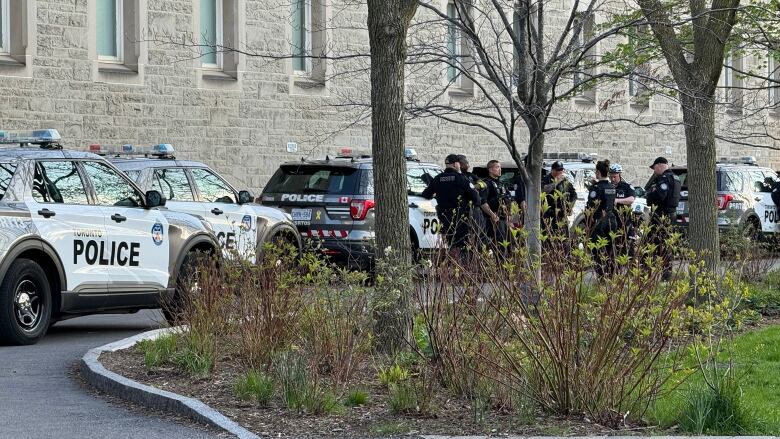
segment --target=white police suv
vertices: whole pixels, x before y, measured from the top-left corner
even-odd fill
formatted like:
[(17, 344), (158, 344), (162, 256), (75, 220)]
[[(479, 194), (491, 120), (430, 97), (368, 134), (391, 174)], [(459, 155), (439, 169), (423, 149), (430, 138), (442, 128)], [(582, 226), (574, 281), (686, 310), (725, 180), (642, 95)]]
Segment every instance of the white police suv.
[(99, 145), (90, 146), (92, 151), (110, 155), (109, 161), (126, 173), (144, 190), (160, 191), (167, 200), (166, 207), (171, 210), (192, 214), (202, 218), (212, 226), (226, 258), (237, 254), (253, 262), (262, 251), (263, 243), (289, 244), (301, 251), (301, 237), (289, 215), (280, 210), (255, 204), (253, 197), (247, 190), (238, 191), (216, 172), (201, 162), (175, 159), (172, 144), (157, 144), (148, 152), (137, 150), (131, 145), (123, 145), (120, 150), (109, 153)]
[(158, 191), (143, 192), (123, 173), (98, 155), (61, 149), (57, 130), (38, 130), (29, 132), (0, 131), (0, 143), (9, 146), (0, 149), (0, 344), (32, 344), (44, 336), (51, 322), (90, 313), (134, 312), (140, 309), (161, 307), (161, 300), (175, 300), (178, 276), (190, 266), (197, 252), (214, 253), (219, 246), (208, 225), (196, 217), (164, 209), (165, 200)]

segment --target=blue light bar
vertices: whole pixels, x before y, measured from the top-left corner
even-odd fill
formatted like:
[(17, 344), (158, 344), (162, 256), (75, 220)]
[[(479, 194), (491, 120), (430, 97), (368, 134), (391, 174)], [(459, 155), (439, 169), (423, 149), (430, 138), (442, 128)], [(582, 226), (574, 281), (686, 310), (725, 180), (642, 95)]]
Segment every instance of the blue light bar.
[(123, 144), (121, 147), (121, 152), (125, 154), (130, 154), (134, 152), (134, 146), (131, 144)]
[(56, 129), (41, 129), (39, 130), (0, 130), (0, 144), (33, 144), (42, 145), (54, 143), (61, 141), (61, 137)]
[(152, 155), (156, 155), (165, 156), (172, 155), (174, 152), (174, 147), (170, 144), (157, 144), (152, 147)]

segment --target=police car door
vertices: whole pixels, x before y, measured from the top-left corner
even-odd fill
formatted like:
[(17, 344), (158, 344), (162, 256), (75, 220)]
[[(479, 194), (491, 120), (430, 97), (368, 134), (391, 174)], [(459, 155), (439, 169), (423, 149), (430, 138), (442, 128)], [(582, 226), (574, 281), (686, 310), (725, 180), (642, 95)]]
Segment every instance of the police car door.
[(414, 167), (407, 168), (407, 181), (409, 193), (409, 212), (410, 224), (417, 237), (420, 249), (441, 247), (442, 242), (439, 232), (439, 223), (435, 207), (435, 201), (426, 199), (420, 196), (434, 176), (442, 172), (436, 168)]
[(168, 222), (158, 209), (144, 209), (143, 204), (143, 196), (123, 173), (114, 169), (105, 163), (97, 161), (84, 161), (80, 163), (94, 191), (96, 204), (103, 210), (107, 234), (105, 250), (100, 255), (102, 263), (108, 266), (109, 290), (116, 292), (155, 291), (167, 288), (169, 277), (169, 231)]
[(172, 211), (183, 212), (201, 217), (204, 217), (204, 209), (201, 203), (196, 200), (195, 195), (195, 191), (191, 185), (188, 174), (184, 168), (157, 168), (153, 170), (151, 185), (151, 189), (159, 191), (166, 199), (166, 207)]
[(100, 248), (105, 248), (106, 240), (106, 230), (104, 224), (104, 214), (98, 206), (90, 204), (85, 182), (74, 161), (64, 160), (37, 161), (34, 165), (31, 191), (25, 195), (25, 202), (29, 208), (32, 220), (41, 238), (55, 249), (66, 273), (67, 285), (62, 286), (63, 290), (82, 293), (105, 293), (109, 282), (107, 267), (99, 262)]
[(776, 177), (769, 172), (751, 171), (750, 178), (752, 185), (754, 201), (754, 209), (760, 221), (762, 232), (767, 233), (777, 233), (779, 220), (777, 207), (771, 197), (771, 188), (764, 186), (764, 182), (765, 178), (770, 177), (774, 182)]
[(254, 212), (249, 205), (237, 205), (237, 195), (230, 185), (209, 169), (201, 168), (189, 168), (191, 175), (198, 193), (204, 217), (211, 224), (226, 257), (230, 257), (232, 252), (235, 251), (244, 258), (253, 261), (256, 253), (257, 237)]

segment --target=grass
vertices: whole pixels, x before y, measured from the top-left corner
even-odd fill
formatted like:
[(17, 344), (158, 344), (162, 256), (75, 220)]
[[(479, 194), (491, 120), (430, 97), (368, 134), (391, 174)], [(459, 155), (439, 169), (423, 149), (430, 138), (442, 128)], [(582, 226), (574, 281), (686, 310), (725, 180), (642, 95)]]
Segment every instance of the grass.
[(143, 353), (146, 367), (150, 369), (161, 365), (170, 361), (176, 352), (179, 338), (178, 333), (170, 333), (151, 340), (142, 340), (137, 345), (138, 349)]
[(410, 426), (403, 422), (388, 422), (376, 424), (372, 429), (373, 433), (378, 436), (388, 436), (405, 435), (409, 433), (411, 429)]
[[(695, 433), (700, 429), (709, 434), (729, 434), (736, 433), (745, 434), (780, 435), (780, 326), (773, 326), (738, 336), (729, 344), (735, 365), (733, 377), (738, 381), (732, 384), (726, 383), (718, 393), (705, 391), (704, 380), (700, 373), (691, 377), (688, 383), (658, 401), (648, 414), (649, 420), (665, 428), (677, 425), (682, 429)], [(722, 424), (715, 424), (720, 431), (709, 431), (705, 417), (721, 410), (733, 414), (724, 416), (733, 422)], [(694, 368), (695, 362), (691, 357), (689, 365)], [(744, 427), (746, 431), (738, 431)]]
[(366, 404), (368, 400), (368, 395), (365, 391), (359, 390), (354, 390), (347, 394), (344, 404), (349, 407), (355, 407), (367, 405)]
[(267, 406), (274, 394), (275, 388), (275, 383), (269, 376), (257, 371), (249, 371), (238, 379), (234, 386), (236, 396), (243, 400), (255, 400), (262, 406)]
[(399, 382), (407, 380), (409, 377), (409, 371), (404, 368), (398, 364), (394, 364), (394, 365), (387, 368), (380, 368), (378, 374), (378, 378), (380, 382), (383, 386), (388, 387), (394, 384), (398, 384)]

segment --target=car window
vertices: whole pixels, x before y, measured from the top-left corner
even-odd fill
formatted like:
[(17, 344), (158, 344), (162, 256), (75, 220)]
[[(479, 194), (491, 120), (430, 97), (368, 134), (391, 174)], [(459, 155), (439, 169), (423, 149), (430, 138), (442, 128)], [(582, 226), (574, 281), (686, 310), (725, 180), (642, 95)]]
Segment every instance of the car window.
[(764, 172), (760, 171), (751, 171), (746, 174), (750, 183), (751, 189), (755, 192), (771, 192), (771, 188), (767, 187), (765, 184), (765, 176)]
[(194, 201), (194, 197), (185, 170), (180, 168), (172, 169), (155, 169), (155, 186), (167, 200), (178, 201)]
[(428, 173), (422, 168), (414, 167), (416, 168), (407, 168), (406, 176), (407, 182), (407, 187), (410, 193), (417, 195), (421, 194), (428, 186), (427, 179), (430, 178)]
[(97, 204), (109, 206), (138, 207), (143, 205), (141, 194), (134, 188), (127, 178), (107, 165), (99, 162), (88, 161), (83, 164), (85, 172), (92, 184), (95, 191)]
[(200, 168), (191, 169), (193, 178), (204, 202), (231, 203), (236, 203), (235, 194), (228, 184), (215, 174), (209, 170)]
[(87, 193), (83, 182), (76, 166), (72, 161), (44, 161), (36, 163), (33, 184), (33, 197), (37, 202), (47, 203), (88, 204)]
[(16, 163), (0, 163), (0, 199), (2, 199), (15, 172), (17, 167)]
[(360, 189), (358, 193), (362, 195), (374, 195), (374, 190), (373, 169), (366, 169), (361, 172), (362, 176), (360, 180)]
[(719, 186), (717, 190), (727, 192), (738, 192), (743, 190), (743, 182), (742, 175), (738, 172), (728, 171), (724, 171), (719, 173)]
[[(354, 195), (358, 190), (360, 185), (366, 183), (365, 177), (361, 183), (361, 174), (365, 175), (367, 173), (359, 172), (356, 168), (343, 166), (313, 165), (285, 165), (280, 167), (270, 180), (265, 189), (264, 193), (319, 193), (335, 195)], [(371, 186), (373, 186), (373, 179), (371, 179)]]
[(123, 171), (130, 179), (136, 182), (137, 182), (141, 172), (137, 170), (129, 170), (127, 171)]

